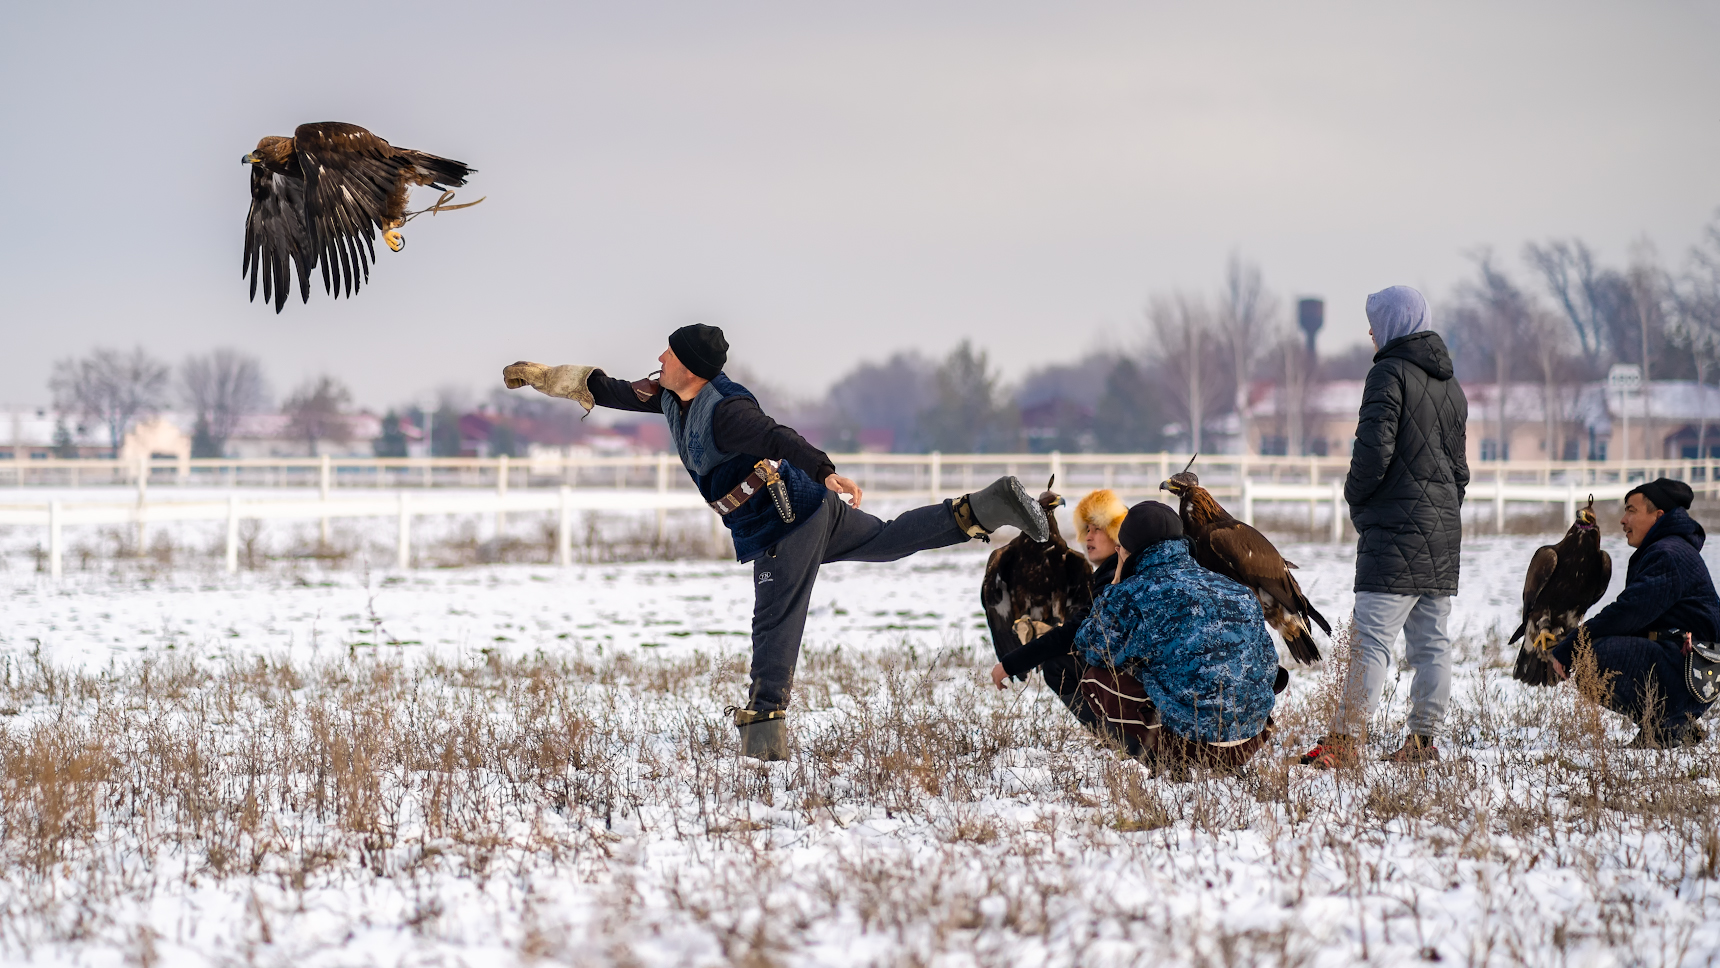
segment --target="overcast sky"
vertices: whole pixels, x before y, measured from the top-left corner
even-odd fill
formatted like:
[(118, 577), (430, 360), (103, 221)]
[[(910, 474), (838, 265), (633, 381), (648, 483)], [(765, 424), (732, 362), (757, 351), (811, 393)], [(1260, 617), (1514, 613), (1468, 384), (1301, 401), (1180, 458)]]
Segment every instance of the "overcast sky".
[[(1720, 3), (1431, 4), (789, 3), (407, 4), (14, 4), (0, 33), (0, 325), (0, 401), (46, 402), (50, 362), (101, 345), (140, 345), (168, 360), (227, 344), (259, 354), (278, 393), (321, 371), (349, 381), (361, 402), (379, 408), (448, 384), (486, 392), (514, 359), (597, 364), (631, 377), (651, 369), (668, 330), (689, 320), (722, 324), (740, 361), (776, 384), (813, 394), (855, 363), (908, 347), (939, 355), (967, 336), (987, 347), (1009, 376), (1110, 343), (1138, 343), (1150, 293), (1216, 287), (1232, 249), (1259, 263), (1275, 292), (1328, 299), (1327, 347), (1365, 340), (1365, 293), (1403, 282), (1443, 298), (1483, 244), (1515, 260), (1525, 240), (1581, 235), (1613, 262), (1644, 236), (1676, 263), (1720, 203)], [(489, 195), (481, 207), (411, 223), (404, 253), (381, 252), (369, 286), (351, 300), (291, 301), (281, 316), (247, 298), (239, 270), (249, 171), (238, 160), (262, 136), (321, 119), (360, 123), (393, 143), (461, 159), (480, 170), (461, 200)]]

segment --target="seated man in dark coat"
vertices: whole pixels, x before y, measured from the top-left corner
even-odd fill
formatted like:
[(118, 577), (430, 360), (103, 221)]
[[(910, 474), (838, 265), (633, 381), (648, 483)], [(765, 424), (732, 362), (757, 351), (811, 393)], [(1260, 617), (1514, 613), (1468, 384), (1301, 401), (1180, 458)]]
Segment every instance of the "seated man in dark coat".
[(1641, 748), (1695, 745), (1704, 735), (1696, 722), (1711, 703), (1696, 695), (1687, 681), (1686, 669), (1691, 648), (1686, 639), (1708, 644), (1720, 640), (1720, 601), (1701, 553), (1706, 532), (1687, 512), (1693, 496), (1691, 488), (1682, 482), (1663, 478), (1637, 486), (1628, 493), (1621, 524), (1628, 543), (1636, 549), (1629, 560), (1625, 585), (1616, 599), (1549, 651), (1557, 676), (1565, 678), (1580, 637), (1588, 639), (1600, 677), (1612, 674), (1602, 701), (1608, 708), (1639, 721), (1642, 729), (1630, 746)]

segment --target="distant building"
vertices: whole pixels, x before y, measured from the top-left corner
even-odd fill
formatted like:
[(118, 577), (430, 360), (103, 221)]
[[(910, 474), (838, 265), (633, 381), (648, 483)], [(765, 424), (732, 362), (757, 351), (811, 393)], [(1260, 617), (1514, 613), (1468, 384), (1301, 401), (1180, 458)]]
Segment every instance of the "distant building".
[[(1720, 388), (1687, 381), (1651, 381), (1644, 392), (1623, 396), (1599, 382), (1548, 387), (1537, 383), (1507, 383), (1502, 403), (1497, 383), (1464, 383), (1468, 403), (1467, 456), (1472, 463), (1498, 460), (1539, 461), (1674, 459), (1720, 458)], [(1251, 451), (1263, 455), (1305, 454), (1347, 456), (1352, 449), (1364, 383), (1359, 380), (1340, 380), (1314, 385), (1300, 411), (1300, 446), (1294, 439), (1298, 421), (1280, 387), (1273, 384), (1255, 398), (1250, 409), (1254, 434)], [(1501, 435), (1500, 411), (1505, 417)]]

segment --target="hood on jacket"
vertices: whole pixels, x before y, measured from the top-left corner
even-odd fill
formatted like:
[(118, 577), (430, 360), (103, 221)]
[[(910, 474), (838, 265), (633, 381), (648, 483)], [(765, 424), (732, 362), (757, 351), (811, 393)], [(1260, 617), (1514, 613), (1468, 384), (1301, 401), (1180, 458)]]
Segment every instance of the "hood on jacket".
[(1403, 359), (1415, 364), (1436, 380), (1450, 380), (1454, 374), (1453, 364), (1448, 350), (1438, 333), (1430, 330), (1423, 330), (1392, 340), (1379, 349), (1373, 358), (1375, 364), (1391, 358)]
[(1705, 529), (1682, 508), (1675, 507), (1663, 513), (1645, 535), (1642, 543), (1633, 555), (1645, 551), (1654, 543), (1664, 538), (1673, 537), (1682, 538), (1700, 552), (1705, 542)]

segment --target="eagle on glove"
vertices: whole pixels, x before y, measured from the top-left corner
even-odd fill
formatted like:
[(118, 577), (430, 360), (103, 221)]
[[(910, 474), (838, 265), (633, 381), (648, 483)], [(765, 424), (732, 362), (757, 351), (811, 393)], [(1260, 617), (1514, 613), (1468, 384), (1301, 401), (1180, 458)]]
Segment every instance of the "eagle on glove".
[(981, 598), (996, 653), (1000, 659), (1052, 626), (1083, 620), (1093, 605), (1090, 578), (1093, 569), (1082, 553), (1070, 548), (1060, 533), (1054, 511), (1066, 502), (1052, 490), (1055, 474), (1036, 501), (1045, 512), (1050, 534), (1045, 542), (1032, 541), (1024, 532), (990, 555), (982, 583)]
[(1558, 680), (1544, 654), (1582, 622), (1587, 610), (1603, 597), (1611, 581), (1612, 565), (1609, 554), (1600, 548), (1601, 539), (1591, 495), (1586, 507), (1578, 510), (1572, 524), (1559, 544), (1540, 547), (1532, 557), (1524, 585), (1522, 621), (1508, 640), (1508, 644), (1524, 639), (1514, 666), (1513, 678), (1534, 685), (1556, 685)]
[[(446, 204), (474, 170), (461, 162), (410, 149), (398, 148), (358, 125), (339, 122), (299, 124), (292, 137), (266, 136), (240, 160), (251, 167), (251, 203), (246, 222), (242, 278), (250, 277), (250, 298), (254, 301), (261, 279), (265, 298), (280, 313), (296, 278), (302, 301), (308, 303), (311, 268), (320, 266), (326, 292), (338, 299), (343, 290), (348, 298), (368, 280), (369, 267), (375, 260), (374, 239), (379, 228), (388, 247), (398, 253), (405, 244), (399, 229), (419, 214), (467, 208), (485, 199), (458, 205)], [(445, 192), (435, 204), (416, 213), (405, 210), (412, 186), (430, 186)]]
[(1330, 624), (1307, 599), (1290, 570), (1297, 567), (1284, 559), (1270, 541), (1255, 528), (1232, 517), (1199, 483), (1197, 476), (1186, 468), (1159, 485), (1181, 499), (1179, 511), (1185, 534), (1191, 539), (1194, 559), (1207, 569), (1227, 577), (1253, 590), (1261, 606), (1267, 623), (1281, 634), (1292, 657), (1303, 664), (1319, 661), (1321, 656), (1308, 628), (1310, 619), (1330, 635)]

